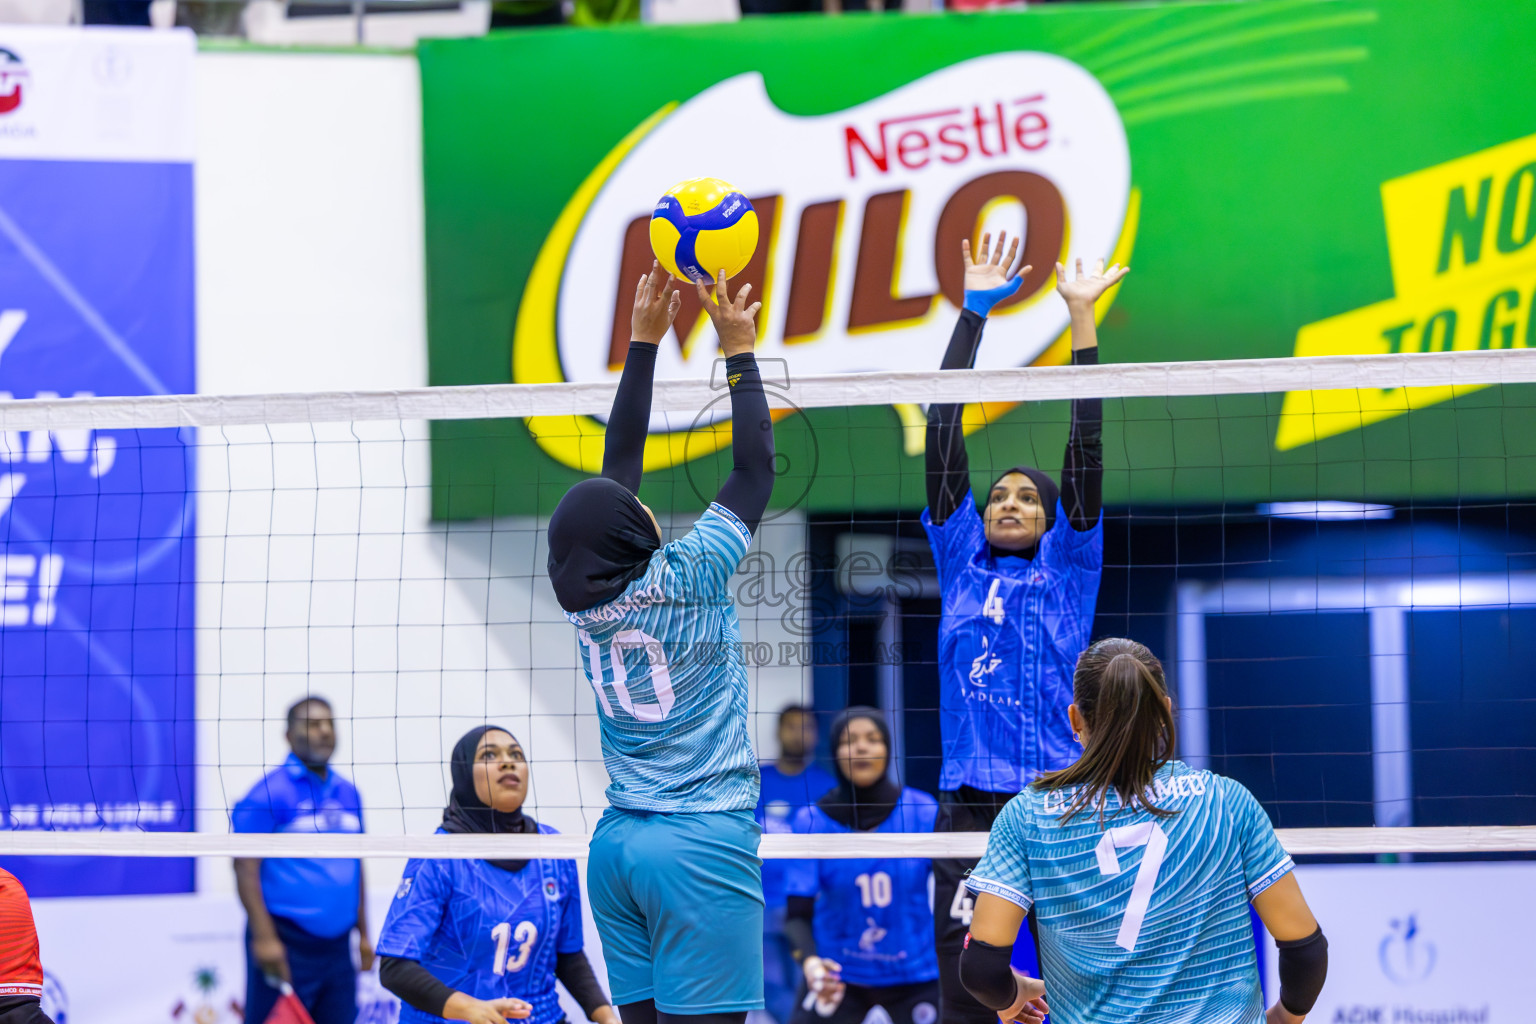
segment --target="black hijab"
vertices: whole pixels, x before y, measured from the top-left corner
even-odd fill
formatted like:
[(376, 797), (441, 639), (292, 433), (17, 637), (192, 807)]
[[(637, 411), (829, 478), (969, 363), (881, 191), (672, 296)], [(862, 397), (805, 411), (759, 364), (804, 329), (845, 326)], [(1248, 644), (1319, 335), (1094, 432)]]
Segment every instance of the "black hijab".
[[(488, 725), (473, 728), (457, 742), (450, 757), (452, 788), (448, 805), (445, 809), (441, 826), (444, 831), (453, 833), (538, 834), (537, 822), (524, 814), (521, 808), (514, 812), (500, 812), (483, 802), (475, 792), (473, 775), (476, 752), (481, 738), (490, 731), (501, 731), (511, 735), (510, 731), (497, 726)], [(512, 872), (521, 871), (528, 862), (524, 860), (487, 860), (492, 866)]]
[[(816, 805), (833, 820), (851, 829), (862, 831), (874, 829), (890, 817), (899, 802), (902, 788), (890, 778), (891, 758), (893, 753), (890, 730), (883, 714), (879, 709), (867, 706), (852, 706), (840, 713), (834, 721), (831, 731), (834, 765), (839, 784), (820, 799)], [(882, 736), (886, 749), (886, 769), (878, 781), (867, 787), (856, 786), (846, 774), (842, 762), (835, 755), (849, 724), (856, 719), (866, 719), (873, 723)]]
[[(990, 492), (1004, 476), (1015, 473), (1023, 474), (1033, 482), (1039, 494), (1045, 517), (1045, 531), (1049, 531), (1054, 522), (1060, 494), (1058, 486), (1048, 474), (1033, 467), (1018, 465), (1001, 472), (989, 487), (984, 505), (990, 502)], [(1036, 543), (1028, 548), (1016, 550), (1008, 550), (988, 544), (992, 558), (1007, 557), (1033, 558), (1037, 551), (1039, 542), (1045, 536), (1043, 531)]]
[(661, 544), (654, 524), (634, 493), (615, 480), (601, 477), (581, 481), (568, 490), (553, 513), (548, 527), (549, 553), (547, 569), (559, 603), (566, 612), (579, 612), (611, 600), (645, 572), (651, 555)]

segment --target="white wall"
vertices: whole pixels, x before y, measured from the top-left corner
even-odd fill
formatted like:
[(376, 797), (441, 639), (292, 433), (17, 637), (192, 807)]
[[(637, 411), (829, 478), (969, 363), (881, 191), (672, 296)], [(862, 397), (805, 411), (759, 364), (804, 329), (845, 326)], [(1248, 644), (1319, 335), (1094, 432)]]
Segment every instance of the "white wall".
[[(198, 828), (227, 829), (227, 808), (285, 753), (282, 714), (298, 696), (316, 692), (333, 701), (342, 736), (335, 764), (361, 788), (369, 832), (425, 833), (436, 827), (446, 795), (446, 752), (467, 727), (490, 719), (516, 731), (534, 758), (532, 805), (537, 816), (565, 831), (588, 832), (606, 801), (593, 698), (576, 666), (574, 640), (547, 583), (540, 525), (525, 519), (446, 524), (430, 522), (427, 427), (420, 422), (240, 428), (200, 431), (198, 577)], [(419, 89), (413, 57), (222, 53), (199, 55), (197, 197), (199, 388), (204, 393), (415, 387), (427, 383)], [(752, 669), (759, 742), (771, 742), (773, 711), (808, 694), (809, 673), (798, 667)], [(779, 567), (804, 546), (804, 520), (791, 515), (766, 526), (756, 543)], [(784, 605), (742, 609), (744, 640), (777, 644), (787, 638)], [(228, 862), (206, 859), (200, 865), (200, 888), (215, 893), (233, 888)], [(392, 887), (400, 862), (369, 862), (370, 884)]]

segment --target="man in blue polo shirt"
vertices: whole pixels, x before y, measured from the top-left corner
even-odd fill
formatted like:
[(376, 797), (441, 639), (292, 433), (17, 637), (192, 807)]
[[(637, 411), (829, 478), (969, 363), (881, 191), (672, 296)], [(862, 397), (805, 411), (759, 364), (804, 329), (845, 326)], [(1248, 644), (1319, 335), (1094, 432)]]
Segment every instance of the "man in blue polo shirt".
[[(280, 983), (289, 982), (317, 1024), (353, 1024), (356, 1017), (356, 974), (350, 948), (351, 930), (359, 930), (362, 970), (371, 969), (373, 953), (367, 930), (361, 861), (341, 859), (236, 859), (234, 863), (239, 895), (248, 915), (246, 1022), (265, 1023), (280, 994)], [(293, 705), (287, 713), (287, 739), (292, 751), (284, 763), (260, 780), (232, 811), (232, 831), (248, 833), (362, 833), (360, 796), (353, 785), (327, 766), (337, 744), (331, 706), (323, 698), (309, 697)]]

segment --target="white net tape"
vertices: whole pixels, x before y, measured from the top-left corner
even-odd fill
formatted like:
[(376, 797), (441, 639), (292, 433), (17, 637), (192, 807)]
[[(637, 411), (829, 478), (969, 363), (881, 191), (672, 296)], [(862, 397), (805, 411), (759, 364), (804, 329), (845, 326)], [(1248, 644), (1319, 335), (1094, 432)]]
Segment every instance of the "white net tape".
[[(231, 857), (380, 858), (501, 859), (585, 858), (590, 837), (585, 835), (438, 835), (410, 836), (153, 833), (135, 832), (0, 832), (0, 855), (101, 855), (155, 857), (218, 856)], [(1276, 834), (1291, 855), (1333, 855), (1391, 853), (1504, 853), (1536, 851), (1536, 826), (1422, 827), (1279, 829)], [(761, 839), (760, 855), (765, 859), (850, 859), (896, 857), (941, 858), (978, 858), (985, 852), (987, 833), (858, 833), (827, 835), (768, 834)]]

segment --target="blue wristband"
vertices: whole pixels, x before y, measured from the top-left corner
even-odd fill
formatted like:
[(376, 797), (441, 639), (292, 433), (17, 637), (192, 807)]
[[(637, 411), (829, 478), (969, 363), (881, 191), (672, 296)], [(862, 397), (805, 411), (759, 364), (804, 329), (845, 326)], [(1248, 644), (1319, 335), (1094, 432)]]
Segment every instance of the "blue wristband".
[(1022, 276), (1016, 276), (1002, 285), (988, 290), (966, 290), (964, 294), (964, 308), (984, 317), (988, 316), (992, 308), (1002, 300), (1016, 293), (1022, 286)]

